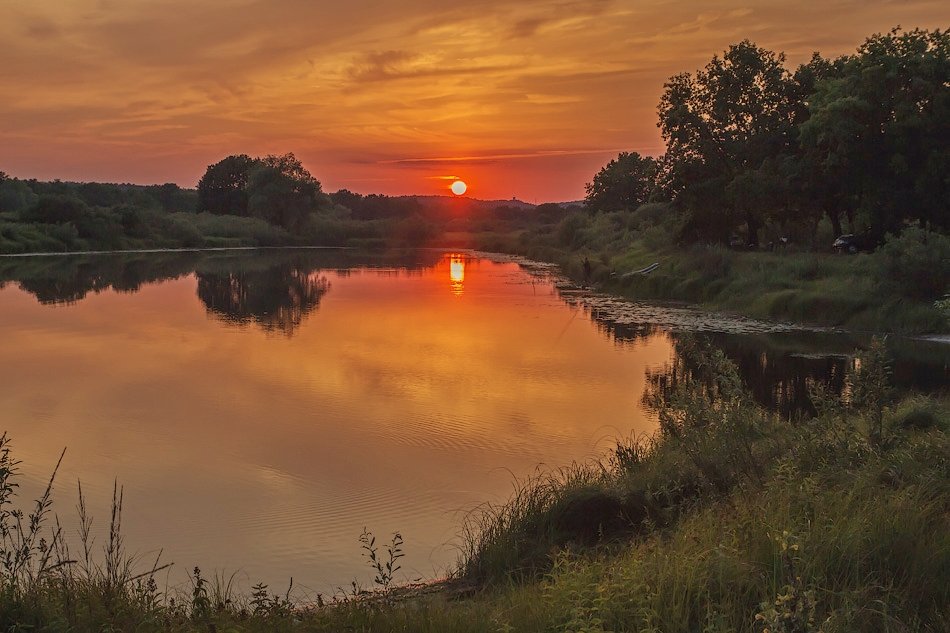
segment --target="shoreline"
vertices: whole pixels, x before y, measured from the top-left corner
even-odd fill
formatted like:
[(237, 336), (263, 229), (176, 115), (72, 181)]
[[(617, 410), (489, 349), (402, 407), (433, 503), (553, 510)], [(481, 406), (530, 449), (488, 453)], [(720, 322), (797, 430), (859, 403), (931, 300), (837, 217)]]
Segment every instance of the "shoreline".
[[(950, 346), (950, 332), (943, 331), (922, 333), (891, 331), (885, 328), (853, 327), (818, 322), (757, 315), (750, 309), (725, 308), (720, 304), (646, 295), (639, 298), (632, 290), (615, 285), (631, 278), (629, 274), (617, 272), (603, 280), (597, 280), (588, 285), (580, 284), (565, 268), (564, 260), (577, 258), (579, 253), (560, 252), (562, 262), (553, 257), (546, 260), (524, 254), (456, 246), (411, 246), (393, 245), (387, 249), (369, 248), (357, 246), (289, 245), (119, 249), (87, 251), (12, 253), (0, 254), (0, 261), (93, 256), (193, 253), (214, 253), (266, 251), (335, 251), (372, 252), (424, 250), (463, 254), (496, 262), (509, 262), (517, 264), (529, 274), (550, 282), (565, 301), (580, 306), (587, 311), (596, 311), (610, 322), (620, 325), (650, 324), (674, 330), (751, 333), (810, 332), (870, 336), (887, 335)], [(669, 319), (670, 313), (680, 313), (683, 318)], [(667, 312), (658, 317), (655, 309)]]

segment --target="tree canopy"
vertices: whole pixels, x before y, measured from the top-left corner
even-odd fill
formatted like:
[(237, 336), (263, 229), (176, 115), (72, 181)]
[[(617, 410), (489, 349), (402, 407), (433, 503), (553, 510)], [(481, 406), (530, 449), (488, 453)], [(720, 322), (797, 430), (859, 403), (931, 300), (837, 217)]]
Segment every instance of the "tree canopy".
[(586, 185), (586, 203), (588, 208), (595, 211), (605, 211), (625, 209), (634, 209), (648, 200), (652, 192), (658, 163), (652, 158), (644, 157), (635, 152), (621, 152), (616, 159), (612, 160), (594, 176), (592, 182)]
[(945, 31), (893, 31), (871, 37), (854, 54), (842, 60), (838, 72), (818, 83), (809, 103), (810, 118), (801, 125), (803, 158), (824, 183), (833, 201), (852, 221), (856, 219), (877, 238), (898, 229), (904, 220), (918, 220), (948, 229), (950, 202), (950, 35)]
[(761, 204), (774, 198), (768, 189), (750, 192), (747, 186), (753, 182), (775, 182), (766, 174), (775, 167), (765, 165), (767, 159), (774, 159), (787, 151), (790, 145), (795, 114), (794, 100), (795, 88), (794, 80), (783, 66), (784, 57), (744, 41), (729, 47), (722, 57), (715, 56), (705, 68), (694, 75), (683, 73), (672, 77), (666, 84), (659, 106), (659, 126), (667, 147), (665, 167), (671, 193), (693, 211), (687, 230), (723, 238), (722, 231), (739, 222), (747, 224), (749, 243), (758, 244), (758, 232), (769, 210)]
[(243, 216), (247, 216), (248, 194), (247, 196), (248, 173), (257, 160), (245, 154), (229, 156), (209, 166), (197, 185), (198, 197), (198, 210), (219, 214), (227, 214)]
[(210, 166), (198, 184), (199, 211), (207, 211), (212, 213), (256, 217), (293, 231), (299, 230), (309, 215), (329, 202), (322, 192), (320, 184), (291, 152), (282, 156), (271, 155), (261, 158), (253, 158), (244, 154), (230, 156)]
[(747, 40), (731, 46), (695, 73), (676, 74), (667, 81), (658, 107), (658, 125), (666, 145), (666, 154), (656, 160), (625, 153), (606, 165), (587, 186), (587, 207), (598, 212), (635, 207), (649, 199), (671, 201), (680, 216), (681, 240), (731, 242), (740, 231), (748, 245), (757, 246), (764, 227), (783, 232), (816, 233), (820, 218), (827, 216), (835, 237), (848, 231), (864, 233), (872, 243), (914, 221), (945, 231), (950, 227), (950, 56), (950, 35), (947, 31), (895, 30), (868, 38), (854, 54), (831, 60), (817, 54), (792, 72), (786, 67), (784, 55), (761, 48)]

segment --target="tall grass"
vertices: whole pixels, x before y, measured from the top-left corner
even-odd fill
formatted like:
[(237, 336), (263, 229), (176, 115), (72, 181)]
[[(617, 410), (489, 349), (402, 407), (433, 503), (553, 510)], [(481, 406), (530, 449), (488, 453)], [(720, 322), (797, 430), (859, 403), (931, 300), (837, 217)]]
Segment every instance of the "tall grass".
[[(506, 505), (480, 513), (462, 572), (479, 581), (511, 582), (511, 570), (532, 571), (558, 631), (943, 631), (950, 624), (945, 609), (950, 600), (950, 450), (945, 409), (919, 397), (894, 406), (888, 399), (883, 345), (876, 343), (849, 377), (849, 400), (833, 400), (819, 388), (814, 394), (821, 416), (793, 424), (767, 415), (751, 402), (726, 359), (692, 340), (680, 352), (681, 363), (653, 375), (647, 397), (661, 420), (660, 436), (620, 445), (611, 458), (595, 467), (578, 467), (529, 481)], [(586, 499), (613, 500), (614, 523), (589, 511), (590, 520), (613, 525), (613, 531), (598, 530), (595, 546), (575, 547), (577, 540), (564, 535), (563, 508), (583, 505)], [(632, 499), (643, 512), (631, 512)]]

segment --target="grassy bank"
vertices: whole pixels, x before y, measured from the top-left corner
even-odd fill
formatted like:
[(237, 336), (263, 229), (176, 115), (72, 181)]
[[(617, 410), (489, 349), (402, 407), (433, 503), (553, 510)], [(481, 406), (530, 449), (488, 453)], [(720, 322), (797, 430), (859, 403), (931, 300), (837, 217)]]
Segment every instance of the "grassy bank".
[[(759, 251), (735, 251), (719, 245), (679, 245), (670, 237), (675, 233), (668, 205), (648, 204), (634, 212), (576, 213), (527, 229), (498, 225), (497, 229), (447, 235), (447, 243), (521, 255), (559, 264), (565, 273), (580, 283), (588, 282), (600, 290), (634, 299), (684, 301), (709, 309), (730, 311), (752, 317), (860, 330), (909, 334), (950, 332), (950, 315), (934, 303), (950, 286), (950, 237), (908, 227), (899, 238), (891, 238), (874, 252), (849, 255), (830, 253), (824, 240)], [(660, 265), (646, 275), (635, 273), (655, 263)], [(584, 258), (590, 260), (590, 274), (585, 281)]]
[[(945, 607), (950, 601), (950, 417), (946, 401), (917, 398), (890, 402), (883, 346), (873, 346), (850, 377), (847, 402), (815, 391), (818, 417), (784, 421), (754, 405), (733, 367), (721, 354), (694, 340), (683, 341), (676, 366), (651, 374), (645, 400), (659, 417), (662, 431), (654, 438), (626, 441), (600, 462), (570, 467), (529, 480), (506, 505), (486, 507), (471, 516), (458, 576), (441, 587), (410, 590), (384, 589), (372, 595), (296, 598), (257, 587), (252, 595), (232, 595), (223, 582), (207, 582), (195, 569), (192, 587), (169, 595), (159, 591), (153, 570), (130, 567), (115, 527), (101, 557), (88, 557), (84, 543), (70, 548), (48, 513), (48, 496), (20, 515), (12, 511), (16, 464), (5, 442), (0, 469), (0, 531), (4, 540), (0, 561), (0, 627), (11, 630), (556, 631), (946, 631), (950, 625)], [(379, 554), (381, 585), (388, 585), (385, 548)]]

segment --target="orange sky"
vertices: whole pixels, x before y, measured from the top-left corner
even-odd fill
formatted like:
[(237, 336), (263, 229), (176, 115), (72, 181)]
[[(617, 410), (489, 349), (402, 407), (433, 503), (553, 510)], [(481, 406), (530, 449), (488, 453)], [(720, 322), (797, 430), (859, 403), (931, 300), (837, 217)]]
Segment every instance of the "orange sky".
[(330, 192), (342, 187), (365, 193), (448, 193), (448, 174), (468, 181), (471, 196), (484, 199), (517, 197), (535, 203), (583, 198), (584, 183), (619, 150), (662, 153), (655, 112), (664, 79), (677, 72), (694, 70), (731, 43), (748, 37), (763, 47), (785, 51), (793, 64), (805, 60), (814, 49), (831, 56), (852, 51), (868, 35), (894, 26), (942, 28), (950, 24), (950, 6), (943, 0), (824, 0), (820, 2), (623, 0), (501, 1), (437, 2), (433, 0), (374, 1), (284, 0), (5, 0), (0, 3), (0, 170), (24, 178), (160, 183), (170, 181), (193, 187), (208, 164), (232, 153), (295, 153)]

